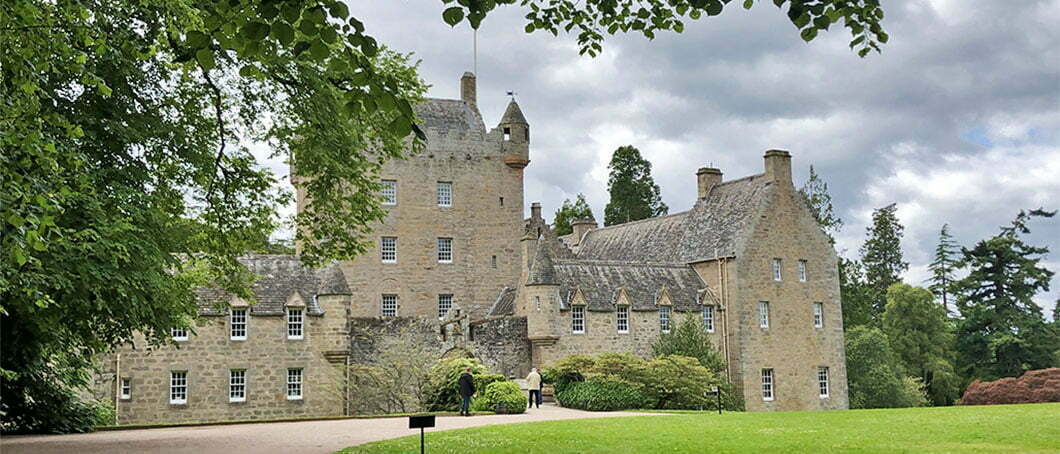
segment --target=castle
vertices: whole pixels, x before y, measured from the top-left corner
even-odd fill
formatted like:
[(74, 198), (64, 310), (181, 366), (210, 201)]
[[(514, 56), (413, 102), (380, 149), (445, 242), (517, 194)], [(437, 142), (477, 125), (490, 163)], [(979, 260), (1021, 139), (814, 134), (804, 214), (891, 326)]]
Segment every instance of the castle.
[[(119, 424), (336, 416), (356, 412), (358, 398), (348, 390), (342, 366), (361, 361), (367, 334), (411, 320), (430, 320), (433, 327), (423, 333), (441, 353), (458, 349), (476, 357), (495, 372), (515, 377), (571, 354), (617, 351), (647, 356), (660, 333), (668, 331), (684, 313), (697, 316), (727, 362), (726, 374), (743, 394), (748, 411), (842, 410), (848, 407), (844, 345), (836, 253), (792, 183), (790, 154), (776, 149), (765, 152), (763, 173), (725, 182), (719, 169), (702, 168), (694, 175), (699, 197), (689, 211), (601, 228), (591, 218), (575, 221), (573, 235), (557, 236), (542, 217), (540, 204), (532, 203), (530, 219), (523, 219), (523, 171), (529, 163), (530, 127), (514, 99), (495, 128), (487, 130), (477, 107), (475, 76), (466, 72), (461, 79), (461, 100), (429, 99), (415, 109), (429, 140), (425, 151), (408, 159), (386, 162), (380, 174), (387, 219), (375, 228), (376, 247), (353, 260), (317, 270), (302, 268), (296, 256), (254, 255), (241, 260), (261, 278), (254, 285), (255, 305), (211, 289), (199, 290), (200, 321), (193, 333), (174, 329), (175, 347), (147, 350), (140, 339), (105, 358), (97, 395), (113, 399)], [(308, 202), (304, 191), (296, 193), (299, 211)]]

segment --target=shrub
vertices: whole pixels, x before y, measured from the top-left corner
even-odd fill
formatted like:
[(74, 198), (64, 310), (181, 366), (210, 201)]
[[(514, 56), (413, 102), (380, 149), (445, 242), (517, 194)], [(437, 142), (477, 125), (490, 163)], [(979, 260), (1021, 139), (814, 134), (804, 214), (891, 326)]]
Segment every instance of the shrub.
[[(459, 409), (460, 403), (458, 379), (465, 369), (471, 367), (473, 375), (486, 373), (486, 367), (473, 358), (451, 358), (442, 360), (431, 369), (430, 376), (423, 393), (428, 411), (455, 411)], [(481, 389), (476, 386), (476, 390)]]
[(476, 390), (481, 394), (491, 384), (495, 382), (500, 382), (507, 381), (507, 378), (500, 374), (481, 373), (483, 374), (473, 374), (473, 380)]
[(585, 381), (571, 383), (561, 392), (557, 393), (556, 397), (562, 406), (591, 411), (611, 411), (628, 409), (645, 408), (647, 400), (643, 394), (630, 384), (616, 381)]
[(546, 383), (552, 384), (556, 393), (561, 392), (564, 388), (571, 383), (585, 381), (584, 372), (591, 371), (595, 365), (595, 359), (588, 355), (571, 355), (566, 357), (544, 370), (543, 379)]
[(1027, 403), (1060, 402), (1060, 367), (1028, 371), (1018, 378), (1004, 378), (995, 381), (985, 382), (976, 380), (969, 385), (959, 403), (961, 405), (1017, 404)]
[(710, 408), (714, 406), (714, 397), (707, 394), (711, 391), (713, 387), (721, 384), (713, 372), (702, 366), (696, 358), (673, 355), (668, 355), (663, 357), (655, 359), (648, 363), (648, 368), (651, 372), (645, 385), (645, 390), (649, 398), (654, 401), (655, 408), (662, 409), (693, 409)]
[(515, 382), (506, 381), (496, 381), (489, 383), (474, 401), (472, 407), (473, 411), (496, 411), (497, 413), (516, 414), (525, 412), (528, 401), (527, 397)]

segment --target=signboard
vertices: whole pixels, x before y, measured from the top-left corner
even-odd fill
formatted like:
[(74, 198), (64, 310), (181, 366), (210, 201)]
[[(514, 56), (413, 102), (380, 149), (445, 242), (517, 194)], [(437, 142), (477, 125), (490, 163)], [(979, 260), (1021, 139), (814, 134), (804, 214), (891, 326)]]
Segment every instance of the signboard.
[(424, 428), (430, 428), (435, 427), (435, 415), (422, 415), (420, 416), (409, 416), (409, 429)]

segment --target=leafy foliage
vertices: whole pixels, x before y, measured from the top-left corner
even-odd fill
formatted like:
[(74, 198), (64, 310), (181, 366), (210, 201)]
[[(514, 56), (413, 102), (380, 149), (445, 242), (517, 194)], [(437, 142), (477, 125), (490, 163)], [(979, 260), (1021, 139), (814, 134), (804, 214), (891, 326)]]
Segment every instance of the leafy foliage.
[(341, 367), (337, 370), (350, 379), (347, 385), (343, 379), (334, 381), (339, 385), (335, 392), (348, 394), (345, 398), (351, 403), (353, 411), (364, 414), (383, 414), (417, 412), (425, 410), (427, 397), (425, 391), (430, 379), (430, 373), (441, 354), (433, 335), (433, 330), (429, 321), (421, 320), (409, 320), (392, 329), (378, 328), (372, 329), (358, 328), (356, 341), (352, 343), (354, 349), (353, 356), (357, 358), (371, 358), (367, 362), (351, 364), (347, 368)]
[(929, 288), (942, 303), (944, 309), (948, 314), (951, 289), (955, 280), (954, 275), (958, 261), (955, 257), (959, 251), (957, 245), (949, 231), (949, 224), (944, 224), (940, 230), (938, 243), (936, 247), (933, 261), (928, 266), (931, 275)]
[(907, 270), (909, 266), (908, 262), (903, 261), (901, 246), (901, 240), (904, 228), (898, 221), (896, 214), (896, 205), (892, 204), (885, 207), (875, 210), (872, 216), (873, 224), (866, 229), (868, 238), (860, 250), (861, 258), (861, 264), (865, 272), (866, 283), (871, 292), (871, 299), (873, 320), (877, 320), (882, 313), (886, 302), (886, 292), (890, 286), (901, 281), (901, 273)]
[(561, 207), (556, 211), (553, 222), (553, 231), (558, 235), (565, 235), (573, 233), (572, 222), (583, 219), (595, 219), (584, 195), (579, 193), (574, 203), (569, 199), (565, 199)]
[(944, 309), (933, 301), (932, 295), (928, 290), (899, 283), (888, 288), (886, 308), (882, 318), (883, 331), (887, 336), (891, 348), (907, 373), (917, 376), (922, 380), (933, 405), (951, 405), (958, 396), (960, 381), (955, 371), (955, 340)]
[(859, 261), (840, 257), (838, 265), (844, 331), (849, 331), (852, 327), (869, 325), (874, 322), (874, 312), (872, 304), (872, 288), (865, 279), (864, 271)]
[(969, 275), (953, 285), (959, 295), (957, 304), (962, 317), (957, 326), (958, 356), (961, 374), (969, 379), (988, 380), (1021, 375), (1024, 371), (1055, 366), (1060, 360), (1057, 356), (1060, 345), (1060, 335), (1055, 324), (1046, 324), (1041, 308), (1032, 299), (1038, 291), (1048, 291), (1050, 281), (1054, 273), (1040, 264), (1049, 248), (1033, 246), (1024, 242), (1022, 236), (1030, 232), (1028, 224), (1033, 218), (1050, 218), (1056, 213), (1039, 210), (1021, 211), (1009, 226), (1003, 227), (998, 235), (978, 242), (972, 249), (963, 248), (959, 266), (969, 268)]
[(557, 393), (556, 397), (562, 406), (590, 411), (610, 411), (645, 408), (647, 406), (648, 400), (637, 387), (620, 381), (589, 381), (585, 382), (576, 382), (565, 388), (562, 393)]
[[(458, 378), (467, 368), (471, 368), (473, 378), (486, 373), (487, 368), (472, 358), (450, 358), (439, 361), (435, 366), (431, 368), (429, 380), (426, 384), (423, 393), (426, 399), (426, 407), (428, 411), (454, 411), (459, 409), (460, 403)], [(475, 380), (476, 390), (481, 391), (480, 385), (494, 379), (491, 377), (485, 380), (481, 379)]]
[(652, 346), (653, 356), (658, 357), (669, 355), (678, 355), (696, 358), (702, 366), (707, 368), (716, 374), (721, 375), (725, 374), (725, 361), (715, 347), (704, 327), (702, 320), (690, 313), (682, 317), (675, 328), (668, 333), (662, 333)]
[(846, 331), (846, 351), (849, 399), (851, 408), (893, 408), (926, 405), (926, 397), (920, 383), (915, 379), (905, 376), (902, 365), (891, 349), (887, 337), (880, 329), (864, 326), (859, 326)]
[(809, 171), (809, 176), (807, 180), (799, 191), (809, 207), (810, 211), (818, 225), (825, 233), (833, 245), (835, 242), (834, 235), (841, 230), (843, 222), (835, 213), (827, 184), (815, 171), (811, 164)]
[[(721, 14), (729, 0), (591, 0), (585, 1), (563, 0), (520, 0), (520, 7), (529, 7), (525, 32), (544, 31), (557, 36), (561, 30), (568, 33), (576, 32), (581, 53), (596, 56), (601, 52), (605, 33), (609, 35), (632, 32), (641, 34), (648, 39), (654, 39), (657, 32), (668, 31), (682, 33), (685, 28), (684, 18), (693, 20)], [(881, 44), (886, 43), (889, 38), (880, 25), (884, 15), (879, 0), (772, 0), (777, 9), (787, 6), (786, 15), (805, 41), (812, 41), (818, 34), (841, 20), (854, 38), (850, 41), (851, 49), (857, 48), (860, 56), (865, 56), (872, 50), (879, 52)], [(515, 4), (518, 0), (483, 0), (470, 2), (459, 2), (444, 10), (442, 16), (445, 22), (454, 26), (465, 20), (477, 30), (486, 15), (498, 6)], [(741, 5), (746, 9), (752, 8), (756, 0), (744, 0)], [(453, 4), (455, 0), (441, 0), (446, 4)]]
[(616, 148), (608, 167), (610, 171), (608, 185), (610, 199), (605, 208), (605, 225), (614, 225), (662, 215), (668, 213), (668, 207), (662, 202), (659, 187), (654, 181), (651, 175), (651, 163), (642, 157), (638, 149), (630, 146)]
[(501, 376), (501, 380), (492, 381), (480, 387), (477, 379), (476, 382), (476, 389), (483, 389), (478, 398), (473, 401), (472, 411), (495, 411), (506, 414), (517, 414), (525, 412), (528, 402), (527, 396), (523, 393), (518, 385), (514, 382), (505, 380)]

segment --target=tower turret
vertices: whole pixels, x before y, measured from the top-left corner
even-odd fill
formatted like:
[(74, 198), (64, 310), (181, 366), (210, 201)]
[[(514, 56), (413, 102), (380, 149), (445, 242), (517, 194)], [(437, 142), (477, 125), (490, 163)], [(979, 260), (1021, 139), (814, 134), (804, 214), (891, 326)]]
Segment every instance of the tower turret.
[(529, 125), (514, 98), (508, 105), (504, 114), (498, 126), (503, 134), (502, 150), (505, 164), (513, 168), (524, 168), (529, 162), (529, 144), (530, 140)]

